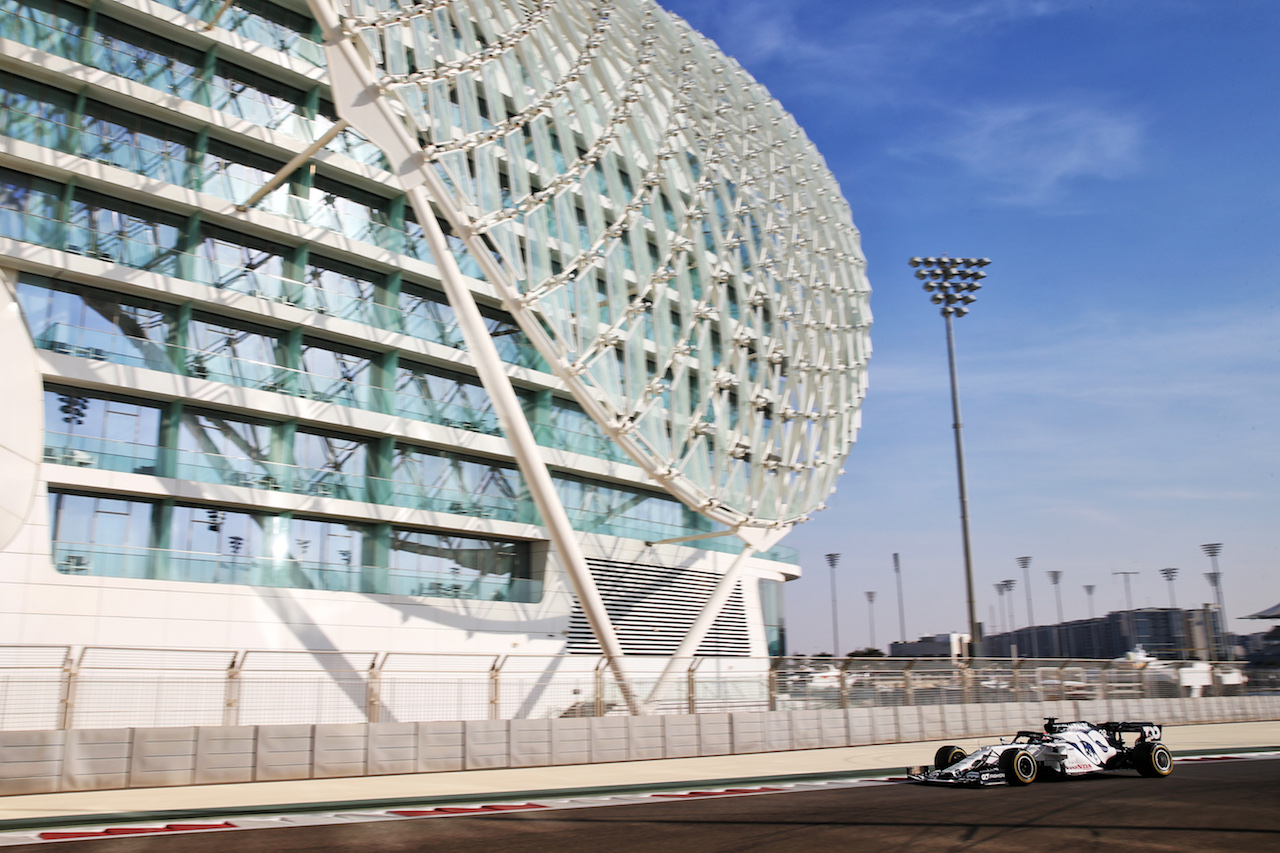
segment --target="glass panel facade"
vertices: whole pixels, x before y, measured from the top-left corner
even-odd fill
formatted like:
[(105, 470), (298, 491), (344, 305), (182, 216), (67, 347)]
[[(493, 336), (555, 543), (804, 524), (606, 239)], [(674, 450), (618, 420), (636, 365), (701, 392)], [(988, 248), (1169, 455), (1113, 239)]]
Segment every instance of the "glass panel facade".
[(67, 217), (65, 250), (70, 252), (87, 255), (96, 259), (117, 262), (130, 267), (175, 276), (178, 271), (182, 217), (83, 190), (76, 190), (72, 198)]
[(204, 59), (201, 52), (105, 16), (97, 16), (93, 39), (80, 54), (66, 56), (102, 70), (186, 100), (194, 100), (200, 87), (200, 70)]
[(392, 503), (415, 508), (515, 521), (536, 522), (536, 514), (531, 499), (523, 495), (523, 483), (517, 470), (512, 466), (490, 461), (467, 458), (451, 452), (400, 444), (396, 448), (392, 476)]
[(307, 288), (304, 306), (325, 314), (329, 314), (375, 325), (382, 325), (385, 309), (376, 303), (377, 293), (385, 288), (385, 277), (364, 271), (343, 263), (312, 256), (307, 262), (304, 277)]
[(456, 374), (447, 374), (434, 368), (401, 362), (397, 367), (394, 391), (395, 411), (402, 416), (495, 435), (500, 434), (500, 428), (487, 393), (476, 379)]
[(194, 313), (186, 328), (185, 370), (189, 376), (251, 387), (283, 385), (282, 371), (288, 359), (286, 348), (278, 332), (249, 324), (240, 323), (201, 313)]
[[(184, 221), (172, 214), (78, 190), (68, 205), (62, 202), (66, 186), (0, 168), (0, 235), (82, 254), (121, 265), (161, 273), (349, 319), (458, 348), (463, 344), (452, 311), (439, 295), (413, 285), (389, 296), (386, 276), (318, 256), (296, 261), (304, 268), (303, 281), (291, 277), (289, 272), (296, 259), (308, 252), (205, 224), (193, 229), (200, 235), (189, 250), (182, 248)], [(545, 364), (512, 322), (489, 311), (486, 320), (504, 361), (545, 371)], [(229, 175), (216, 181), (233, 181)]]
[(783, 582), (761, 579), (758, 584), (768, 651), (769, 656), (778, 657), (787, 655), (785, 615), (785, 592)]
[(54, 54), (76, 58), (80, 49), (80, 40), (87, 30), (87, 9), (65, 0), (0, 0), (0, 36)]
[(292, 127), (288, 124), (295, 114), (301, 115), (304, 93), (287, 85), (226, 62), (218, 61), (211, 79), (212, 85), (208, 87), (210, 106), (235, 117), (244, 119), (263, 127), (280, 128), (286, 132)]
[(301, 371), (296, 375), (299, 382), (298, 395), (324, 402), (329, 402), (360, 408), (374, 408), (373, 392), (373, 354), (350, 350), (343, 350), (304, 338), (301, 353)]
[(58, 221), (61, 210), (62, 187), (57, 183), (6, 169), (0, 167), (0, 234), (23, 241), (58, 247), (62, 246), (62, 229)]
[[(238, 203), (246, 201), (283, 166), (283, 162), (88, 98), (78, 110), (75, 94), (6, 73), (0, 73), (0, 134), (63, 151), (173, 184), (198, 190)], [(390, 211), (403, 211), (403, 202), (367, 193), (321, 174), (308, 187), (286, 181), (256, 204), (257, 209), (292, 218), (342, 234), (346, 237), (432, 261), (420, 235), (406, 237), (403, 217)], [(278, 99), (251, 86), (238, 85), (235, 90), (219, 89), (221, 98), (241, 111), (275, 114), (285, 109)], [(300, 108), (291, 101), (290, 115)]]
[(392, 534), (390, 584), (393, 591), (401, 594), (502, 601), (533, 601), (540, 597), (541, 581), (532, 577), (527, 545), (523, 543), (498, 541), (397, 529)]
[[(192, 186), (199, 171), (197, 167), (197, 134), (88, 100), (80, 121), (79, 134), (66, 134), (67, 144), (54, 146), (93, 160), (180, 186)], [(74, 115), (59, 116), (60, 122), (65, 124), (75, 119)], [(74, 151), (70, 142), (79, 139), (79, 152)]]
[(371, 459), (367, 442), (359, 439), (299, 430), (294, 437), (295, 482), (291, 485), (294, 491), (325, 497), (334, 497), (351, 500), (366, 500), (366, 480)]
[(181, 504), (168, 507), (154, 502), (54, 491), (49, 500), (56, 571), (67, 574), (391, 594), (474, 600), (533, 602), (542, 598), (542, 579), (534, 577), (527, 543), (360, 524), (327, 519), (293, 517), (221, 507)]
[(17, 289), (18, 301), (37, 346), (56, 352), (169, 372), (174, 370), (170, 340), (174, 330), (172, 309), (164, 304), (65, 285), (33, 276), (22, 276)]
[[(202, 157), (202, 166), (193, 184), (194, 188), (230, 201), (243, 202), (277, 173), (284, 163), (218, 140), (209, 140)], [(287, 202), (289, 185), (286, 181), (259, 203), (259, 208), (284, 215), (290, 215)]]
[(265, 0), (238, 0), (229, 6), (218, 0), (157, 0), (162, 4), (204, 21), (216, 21), (217, 27), (319, 66), (323, 63), (323, 54), (314, 34), (315, 28), (310, 18)]
[[(463, 462), (457, 455), (402, 448), (386, 474), (375, 473), (366, 445), (353, 438), (312, 436), (300, 430), (292, 454), (266, 442), (267, 428), (233, 416), (183, 412), (176, 445), (156, 451), (154, 440), (105, 437), (93, 447), (83, 438), (49, 437), (48, 461), (264, 489), (279, 490), (536, 523), (531, 501), (520, 499), (519, 477), (510, 464)], [(294, 357), (284, 339), (273, 330), (198, 312), (179, 324), (176, 308), (34, 276), (21, 277), (18, 298), (37, 346), (57, 352), (378, 411), (374, 355), (335, 348), (305, 338), (298, 354), (303, 371), (286, 366)], [(561, 494), (581, 530), (626, 537), (658, 539), (711, 530), (710, 523), (672, 498), (648, 492), (630, 491), (565, 476), (557, 478)], [(501, 435), (488, 395), (473, 377), (400, 362), (396, 388), (386, 412), (471, 431)], [(617, 449), (573, 403), (547, 397), (546, 424), (535, 400), (529, 402), (537, 440), (546, 446), (625, 461)], [(704, 547), (733, 550), (733, 541), (708, 540)], [(184, 338), (187, 347), (168, 342)], [(314, 442), (328, 442), (323, 453)]]
[[(181, 479), (210, 480), (237, 485), (256, 484), (273, 473), (272, 459), (273, 429), (269, 423), (252, 421), (218, 412), (193, 410), (184, 408), (178, 423), (176, 476)], [(207, 474), (199, 468), (211, 469)]]
[(362, 558), (368, 526), (324, 520), (292, 518), (289, 523), (288, 534), (289, 564), (295, 573), (293, 586), (340, 591), (360, 591)]
[(201, 262), (195, 280), (207, 282), (215, 287), (231, 289), (275, 300), (285, 299), (291, 293), (284, 273), (289, 248), (248, 237), (214, 226), (202, 227), (194, 253)]
[(76, 97), (71, 92), (0, 71), (0, 134), (53, 149), (66, 151), (70, 146), (70, 132), (73, 128)]
[[(184, 405), (171, 417), (162, 404), (58, 386), (46, 391), (45, 462), (161, 476), (211, 483), (409, 507), (435, 512), (535, 524), (541, 523), (516, 468), (511, 463), (475, 458), (447, 449), (398, 443), (384, 469), (375, 448), (365, 438)], [(669, 496), (557, 474), (553, 478), (574, 523), (582, 531), (630, 538), (659, 539), (710, 530), (710, 524)], [(707, 540), (707, 546), (734, 549), (732, 541)], [(170, 440), (162, 427), (167, 418), (175, 424)]]
[(149, 502), (108, 497), (55, 492), (49, 494), (50, 515), (55, 567), (59, 573), (105, 575), (114, 577), (145, 578), (152, 576), (150, 561), (146, 558), (152, 538), (154, 505)]
[(156, 474), (159, 458), (161, 407), (155, 404), (113, 397), (91, 396), (77, 389), (53, 387), (46, 389), (44, 420), (46, 427), (44, 460), (49, 463), (151, 474)]

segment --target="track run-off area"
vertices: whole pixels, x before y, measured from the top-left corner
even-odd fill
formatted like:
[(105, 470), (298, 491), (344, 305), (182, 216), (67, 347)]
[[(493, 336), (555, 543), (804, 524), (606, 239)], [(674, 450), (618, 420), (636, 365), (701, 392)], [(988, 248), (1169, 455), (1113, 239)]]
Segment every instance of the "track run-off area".
[(628, 851), (805, 851), (849, 849), (911, 851), (1197, 850), (1280, 851), (1280, 754), (1269, 752), (1179, 759), (1170, 778), (1148, 779), (1126, 771), (1027, 786), (974, 789), (916, 785), (891, 777), (699, 788), (513, 801), (483, 800), (468, 804), (298, 813), (75, 827), (0, 833), (0, 845), (9, 851), (68, 845), (85, 853), (223, 853), (227, 851), (435, 851), (500, 853), (624, 853)]

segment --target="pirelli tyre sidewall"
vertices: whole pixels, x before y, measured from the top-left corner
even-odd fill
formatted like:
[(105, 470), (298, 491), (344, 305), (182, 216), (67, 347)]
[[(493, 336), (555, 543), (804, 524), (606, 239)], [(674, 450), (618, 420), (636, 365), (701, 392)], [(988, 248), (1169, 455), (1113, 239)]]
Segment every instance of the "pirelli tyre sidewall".
[(1023, 749), (1008, 749), (1001, 753), (999, 761), (1001, 769), (1004, 773), (1008, 784), (1015, 786), (1028, 785), (1036, 780), (1038, 769), (1038, 763), (1031, 753)]
[(1135, 767), (1142, 776), (1152, 778), (1160, 778), (1167, 777), (1172, 771), (1172, 756), (1170, 751), (1163, 743), (1142, 743), (1134, 746), (1133, 763)]
[(947, 745), (936, 750), (934, 764), (936, 770), (940, 770), (945, 769), (955, 764), (966, 757), (966, 753), (961, 747), (953, 745)]

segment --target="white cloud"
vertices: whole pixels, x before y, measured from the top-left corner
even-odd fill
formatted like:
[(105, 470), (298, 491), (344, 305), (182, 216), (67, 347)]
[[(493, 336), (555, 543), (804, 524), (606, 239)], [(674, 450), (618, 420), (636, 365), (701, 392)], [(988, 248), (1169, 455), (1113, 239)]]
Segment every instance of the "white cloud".
[(1142, 121), (1133, 115), (1092, 105), (1044, 104), (989, 107), (957, 115), (958, 130), (931, 145), (927, 151), (935, 156), (956, 161), (973, 177), (991, 183), (995, 199), (1017, 205), (1036, 205), (1057, 199), (1070, 181), (1091, 178), (1116, 179), (1128, 176), (1140, 167), (1144, 131)]
[(1092, 0), (986, 0), (904, 3), (831, 3), (827, 0), (698, 0), (696, 7), (685, 2), (667, 3), (687, 15), (689, 23), (713, 39), (749, 69), (769, 64), (794, 71), (798, 76), (787, 83), (799, 91), (820, 93), (850, 104), (881, 104), (894, 102), (911, 86), (910, 81), (928, 61), (952, 49), (956, 43), (1037, 18), (1053, 16), (1093, 6)]

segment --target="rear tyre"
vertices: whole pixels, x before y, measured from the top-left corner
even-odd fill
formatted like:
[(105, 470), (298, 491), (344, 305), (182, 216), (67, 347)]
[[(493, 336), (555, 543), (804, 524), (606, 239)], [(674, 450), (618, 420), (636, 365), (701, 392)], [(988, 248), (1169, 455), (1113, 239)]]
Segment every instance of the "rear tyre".
[(966, 753), (962, 748), (952, 745), (942, 747), (936, 751), (934, 763), (935, 769), (940, 770), (944, 769), (953, 765), (965, 757)]
[(1142, 776), (1150, 778), (1161, 778), (1169, 776), (1172, 771), (1172, 756), (1165, 744), (1158, 743), (1143, 743), (1135, 746), (1133, 759), (1135, 767)]
[(1005, 775), (1007, 783), (1014, 786), (1027, 785), (1035, 781), (1038, 771), (1038, 764), (1035, 759), (1028, 751), (1020, 749), (1002, 751), (999, 758), (999, 765)]

